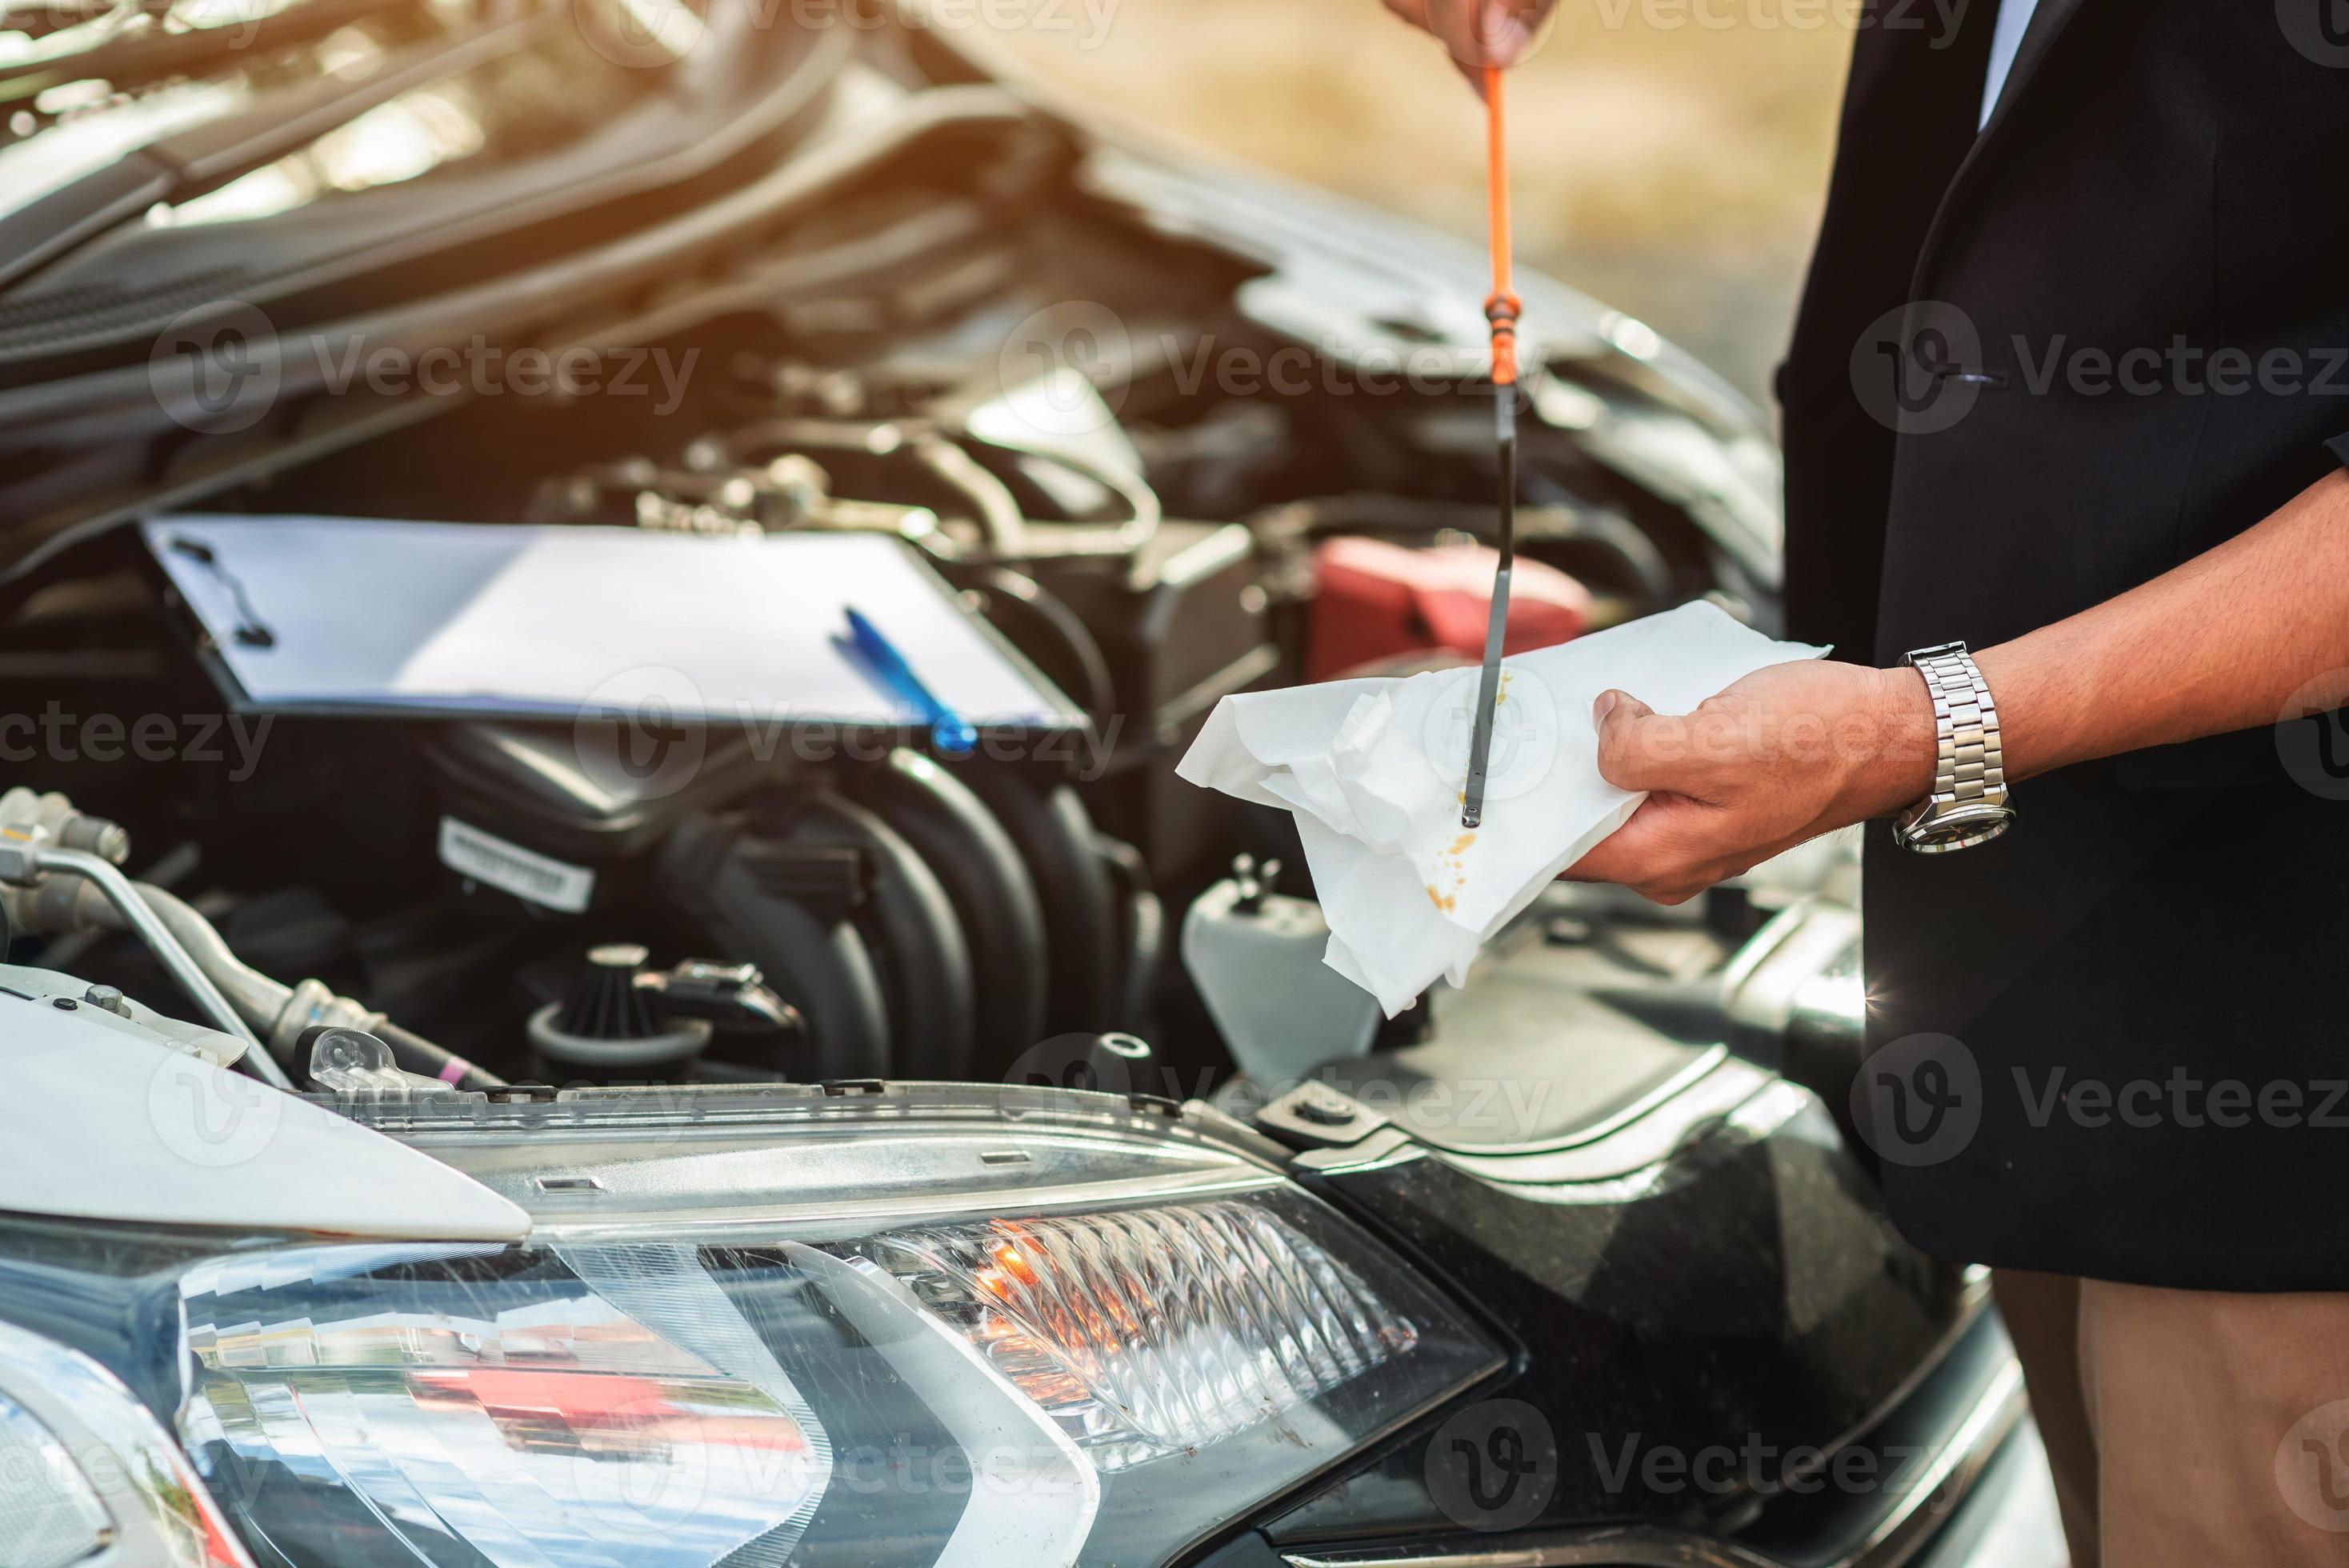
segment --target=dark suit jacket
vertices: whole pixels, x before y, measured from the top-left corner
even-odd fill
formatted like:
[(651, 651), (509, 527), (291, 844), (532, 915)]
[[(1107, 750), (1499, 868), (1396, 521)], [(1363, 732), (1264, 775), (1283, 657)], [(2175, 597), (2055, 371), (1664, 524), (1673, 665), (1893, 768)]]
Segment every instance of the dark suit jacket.
[[(2338, 173), (2349, 137), (2349, 0), (2042, 0), (1994, 118), (1974, 133), (1994, 7), (1977, 0), (1951, 37), (1930, 5), (1878, 0), (1858, 35), (1827, 212), (1781, 390), (1785, 413), (1789, 630), (1874, 663), (1955, 638), (1982, 649), (2094, 605), (2253, 525), (2341, 461), (2328, 446), (2349, 428), (2349, 194)], [(2017, 787), (2018, 825), (1996, 844), (1939, 858), (1905, 855), (1872, 829), (1865, 877), (1872, 1060), (1855, 1101), (1881, 1155), (1893, 1216), (1914, 1241), (1948, 1257), (2153, 1284), (2228, 1289), (2349, 1288), (2349, 753), (2325, 717), (2064, 770)]]

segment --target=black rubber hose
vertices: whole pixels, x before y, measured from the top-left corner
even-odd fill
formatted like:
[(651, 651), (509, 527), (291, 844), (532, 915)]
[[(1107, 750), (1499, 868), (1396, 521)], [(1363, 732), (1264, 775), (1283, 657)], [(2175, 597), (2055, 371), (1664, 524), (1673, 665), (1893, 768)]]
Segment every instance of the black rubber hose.
[(1019, 849), (1042, 901), (1050, 960), (1045, 1035), (1098, 1031), (1112, 1026), (1119, 1010), (1118, 985), (1123, 965), (1118, 941), (1114, 894), (1108, 869), (1094, 847), (1092, 822), (1073, 789), (1064, 783), (1040, 788), (1037, 782), (1004, 769), (973, 768), (961, 776), (994, 813)]
[(1010, 835), (980, 799), (958, 778), (927, 756), (900, 748), (882, 767), (860, 769), (853, 777), (857, 796), (916, 849), (946, 889), (969, 948), (975, 1006), (973, 1072), (990, 1080), (1043, 1037), (1049, 971), (1045, 913), (1034, 880)]
[(950, 581), (983, 594), (988, 620), (1057, 683), (1071, 692), (1097, 727), (1105, 725), (1117, 709), (1113, 676), (1098, 642), (1073, 609), (1030, 577), (1001, 566), (945, 566)]
[(883, 993), (890, 1021), (895, 1077), (951, 1081), (968, 1078), (972, 1056), (974, 994), (970, 953), (951, 900), (938, 878), (916, 850), (874, 812), (838, 796), (774, 797), (754, 803), (755, 817), (780, 806), (793, 842), (853, 847), (865, 854), (872, 870), (870, 897), (857, 916), (886, 983)]
[(681, 822), (656, 862), (663, 893), (730, 957), (757, 965), (808, 1021), (808, 1053), (802, 1071), (812, 1080), (884, 1076), (891, 1069), (891, 1033), (879, 971), (845, 907), (827, 911), (796, 900), (775, 862), (788, 854), (788, 847), (743, 838), (702, 814)]
[(1118, 1027), (1135, 1034), (1145, 1034), (1164, 952), (1165, 915), (1146, 861), (1135, 846), (1105, 834), (1094, 836), (1097, 851), (1124, 885), (1124, 961), (1120, 995), (1122, 999)]
[[(460, 1090), (489, 1090), (511, 1087), (507, 1080), (421, 1037), (387, 1021), (370, 1031), (389, 1047), (396, 1065), (403, 1071), (441, 1080)], [(297, 1070), (306, 1072), (307, 1063), (297, 1064)]]

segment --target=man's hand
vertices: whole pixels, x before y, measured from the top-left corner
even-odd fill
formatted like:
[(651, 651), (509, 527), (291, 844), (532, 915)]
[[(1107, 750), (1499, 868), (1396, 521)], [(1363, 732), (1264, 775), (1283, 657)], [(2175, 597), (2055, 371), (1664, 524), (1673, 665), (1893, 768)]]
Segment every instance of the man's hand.
[(1389, 8), (1413, 25), (1423, 28), (1443, 41), (1464, 70), (1475, 72), (1488, 67), (1509, 67), (1520, 63), (1531, 48), (1557, 0), (1384, 0)]
[(1771, 666), (1741, 680), (1684, 717), (1660, 717), (1625, 693), (1608, 692), (1599, 699), (1599, 770), (1616, 787), (1651, 794), (1630, 821), (1566, 873), (1571, 880), (1623, 883), (1659, 903), (1676, 904), (1822, 833), (1903, 809), (1929, 792), (1936, 752), (1934, 713), (1922, 678), (1912, 669), (1876, 670), (1808, 661)]

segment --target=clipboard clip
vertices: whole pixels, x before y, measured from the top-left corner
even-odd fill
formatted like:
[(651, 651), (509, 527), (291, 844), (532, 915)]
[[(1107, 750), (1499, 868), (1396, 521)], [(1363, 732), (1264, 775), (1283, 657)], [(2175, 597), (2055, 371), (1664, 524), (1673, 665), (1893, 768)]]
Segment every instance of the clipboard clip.
[(254, 610), (243, 585), (219, 559), (216, 552), (204, 542), (176, 532), (170, 537), (169, 549), (202, 565), (230, 597), (239, 620), (229, 634), (241, 646), (266, 648), (275, 645), (275, 635)]

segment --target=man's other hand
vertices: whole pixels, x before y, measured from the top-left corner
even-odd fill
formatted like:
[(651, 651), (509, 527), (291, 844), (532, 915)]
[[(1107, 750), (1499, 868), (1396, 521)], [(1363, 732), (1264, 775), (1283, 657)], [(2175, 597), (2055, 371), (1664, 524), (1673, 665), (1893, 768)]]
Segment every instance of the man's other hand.
[(1487, 67), (1510, 67), (1521, 62), (1530, 52), (1557, 0), (1384, 0), (1389, 8), (1413, 25), (1423, 28), (1442, 40), (1464, 70), (1479, 71)]
[(1566, 873), (1570, 880), (1625, 884), (1659, 903), (1676, 904), (1820, 834), (1907, 808), (1928, 793), (1936, 753), (1935, 718), (1924, 682), (1912, 669), (1875, 670), (1826, 661), (1773, 665), (1743, 679), (1682, 718), (1659, 716), (1628, 694), (1609, 691), (1597, 703), (1600, 774), (1619, 788), (1650, 794), (1630, 820)]

